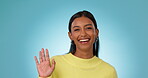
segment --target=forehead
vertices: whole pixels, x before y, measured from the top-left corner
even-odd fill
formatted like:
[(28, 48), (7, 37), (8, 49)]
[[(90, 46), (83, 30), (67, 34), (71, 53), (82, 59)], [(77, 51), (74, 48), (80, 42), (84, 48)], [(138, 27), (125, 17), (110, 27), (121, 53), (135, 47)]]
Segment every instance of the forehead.
[(92, 21), (88, 18), (83, 16), (83, 17), (76, 18), (72, 23), (72, 27), (75, 26), (83, 26), (87, 24), (91, 24), (94, 25)]

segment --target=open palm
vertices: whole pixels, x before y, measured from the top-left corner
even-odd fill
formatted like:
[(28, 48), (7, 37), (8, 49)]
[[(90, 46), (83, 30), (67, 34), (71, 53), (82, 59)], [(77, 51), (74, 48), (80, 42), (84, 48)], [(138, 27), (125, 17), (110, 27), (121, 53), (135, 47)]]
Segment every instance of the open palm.
[(44, 52), (44, 51), (43, 47), (42, 49), (39, 53), (40, 60), (39, 58), (40, 62), (39, 64), (37, 57), (35, 55), (34, 58), (36, 62), (37, 69), (40, 77), (47, 77), (51, 76), (51, 75), (54, 70), (55, 66), (55, 62), (56, 61), (52, 60), (52, 65), (51, 65), (49, 56), (48, 49), (46, 49), (46, 56)]

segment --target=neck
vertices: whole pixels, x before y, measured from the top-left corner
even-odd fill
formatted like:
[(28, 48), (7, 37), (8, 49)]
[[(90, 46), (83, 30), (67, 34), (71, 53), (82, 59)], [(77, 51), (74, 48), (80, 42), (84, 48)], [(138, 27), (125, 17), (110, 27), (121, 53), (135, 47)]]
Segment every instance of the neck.
[(80, 58), (87, 59), (92, 58), (94, 56), (93, 53), (93, 47), (92, 49), (86, 50), (84, 50), (76, 49), (76, 53), (75, 51), (74, 55)]

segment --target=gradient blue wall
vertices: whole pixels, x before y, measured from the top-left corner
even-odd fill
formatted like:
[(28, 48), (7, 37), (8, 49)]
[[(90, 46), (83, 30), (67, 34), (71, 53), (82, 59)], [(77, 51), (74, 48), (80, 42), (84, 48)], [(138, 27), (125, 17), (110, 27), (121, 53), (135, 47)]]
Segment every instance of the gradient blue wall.
[(50, 52), (50, 56), (59, 55), (66, 53), (69, 51), (70, 44), (70, 40), (67, 35), (68, 29), (68, 22), (71, 16), (75, 13), (82, 10), (87, 10), (93, 13), (97, 21), (100, 32), (99, 34), (100, 38), (100, 58), (114, 66), (116, 68), (119, 78), (148, 78), (148, 60), (147, 62), (148, 56), (148, 34), (147, 36), (148, 30), (148, 0), (71, 0), (73, 1), (67, 0), (25, 0), (0, 0), (0, 78), (35, 78), (38, 76), (33, 56), (38, 56), (38, 52), (39, 52), (41, 48), (48, 48)]

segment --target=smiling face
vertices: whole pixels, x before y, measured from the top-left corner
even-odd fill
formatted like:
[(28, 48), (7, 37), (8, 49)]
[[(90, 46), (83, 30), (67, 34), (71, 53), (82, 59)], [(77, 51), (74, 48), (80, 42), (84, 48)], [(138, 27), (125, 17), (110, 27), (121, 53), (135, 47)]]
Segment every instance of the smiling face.
[(71, 32), (68, 33), (71, 40), (73, 40), (76, 46), (76, 50), (79, 49), (80, 50), (84, 50), (82, 51), (86, 50), (85, 51), (89, 49), (93, 49), (93, 45), (98, 35), (98, 29), (96, 29), (93, 23), (89, 18), (83, 16), (78, 18), (77, 18), (72, 22), (71, 27)]

